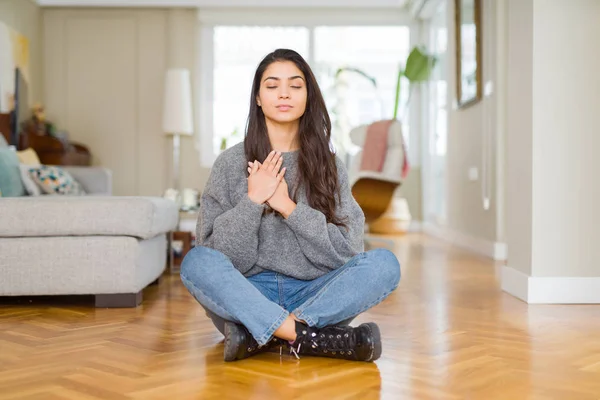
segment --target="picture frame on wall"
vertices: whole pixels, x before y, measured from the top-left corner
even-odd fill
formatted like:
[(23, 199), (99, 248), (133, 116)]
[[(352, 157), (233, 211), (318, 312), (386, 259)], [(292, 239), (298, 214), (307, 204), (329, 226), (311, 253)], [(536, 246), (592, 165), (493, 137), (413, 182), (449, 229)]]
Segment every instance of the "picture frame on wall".
[(30, 111), (29, 107), (30, 69), (29, 41), (27, 37), (0, 21), (0, 67), (0, 117), (3, 131), (7, 131), (2, 133), (10, 144), (18, 147), (18, 139), (21, 123), (29, 117)]
[(455, 4), (456, 72), (456, 88), (457, 104), (459, 108), (464, 108), (474, 104), (481, 100), (482, 96), (482, 29), (481, 24), (482, 4), (482, 0), (454, 0)]

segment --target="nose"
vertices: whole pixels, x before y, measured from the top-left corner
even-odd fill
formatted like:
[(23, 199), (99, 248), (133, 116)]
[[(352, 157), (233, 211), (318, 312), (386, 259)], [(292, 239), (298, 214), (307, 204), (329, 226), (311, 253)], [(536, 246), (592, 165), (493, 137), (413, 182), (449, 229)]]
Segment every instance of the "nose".
[(280, 90), (279, 97), (281, 99), (288, 99), (289, 97), (289, 93), (287, 89), (288, 88), (283, 88)]

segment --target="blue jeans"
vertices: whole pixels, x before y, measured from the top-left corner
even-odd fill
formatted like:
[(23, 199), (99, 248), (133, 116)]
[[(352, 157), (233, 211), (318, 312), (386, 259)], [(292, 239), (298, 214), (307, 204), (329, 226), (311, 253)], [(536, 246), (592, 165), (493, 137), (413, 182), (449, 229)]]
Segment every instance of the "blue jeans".
[(190, 292), (205, 309), (219, 330), (223, 333), (221, 319), (243, 324), (249, 331), (260, 345), (266, 344), (284, 321), (291, 313), (311, 326), (319, 328), (349, 321), (359, 314), (380, 303), (398, 286), (400, 278), (400, 265), (394, 254), (388, 250), (376, 249), (361, 253), (353, 257), (343, 266), (316, 279), (308, 281), (299, 280), (274, 272), (266, 271), (247, 278), (240, 273), (223, 253), (207, 247), (197, 246), (185, 255), (181, 268), (181, 278), (183, 283)]

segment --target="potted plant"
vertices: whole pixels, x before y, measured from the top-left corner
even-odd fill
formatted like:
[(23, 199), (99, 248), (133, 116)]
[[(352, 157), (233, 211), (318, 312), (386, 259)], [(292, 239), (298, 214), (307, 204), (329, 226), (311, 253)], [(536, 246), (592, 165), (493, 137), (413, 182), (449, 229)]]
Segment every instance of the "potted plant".
[[(416, 46), (411, 51), (404, 64), (399, 67), (396, 81), (395, 98), (392, 119), (397, 120), (402, 124), (404, 116), (409, 107), (414, 88), (420, 84), (429, 81), (433, 70), (437, 62), (437, 57), (429, 53), (422, 47)], [(375, 223), (370, 226), (371, 232), (394, 233), (406, 231), (412, 219), (406, 198), (393, 199), (386, 213)], [(343, 133), (342, 138), (337, 141), (343, 143), (348, 140), (347, 135), (350, 127), (344, 126), (344, 118), (339, 111), (343, 111), (343, 107), (339, 107), (339, 103), (343, 103), (343, 96), (333, 111), (335, 126)], [(377, 90), (377, 81), (366, 72), (354, 67), (344, 67), (337, 70), (335, 76), (337, 84), (342, 73), (347, 72), (358, 74), (370, 82), (375, 90)], [(409, 81), (409, 91), (407, 100), (400, 111), (400, 103), (403, 77)]]

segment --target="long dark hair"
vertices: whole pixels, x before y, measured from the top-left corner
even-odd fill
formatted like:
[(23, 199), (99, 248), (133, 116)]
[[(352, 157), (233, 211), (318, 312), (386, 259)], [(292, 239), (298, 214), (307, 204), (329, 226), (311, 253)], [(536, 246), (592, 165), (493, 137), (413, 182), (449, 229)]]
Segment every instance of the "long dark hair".
[(335, 153), (330, 149), (331, 123), (324, 99), (312, 70), (302, 56), (293, 50), (285, 49), (277, 49), (265, 57), (258, 66), (254, 76), (250, 101), (250, 107), (244, 144), (247, 161), (263, 161), (272, 149), (267, 130), (264, 112), (256, 103), (260, 88), (261, 79), (268, 66), (274, 62), (283, 61), (292, 61), (304, 75), (306, 83), (307, 95), (307, 101), (305, 111), (299, 122), (298, 139), (300, 146), (298, 161), (298, 177), (295, 183), (287, 182), (293, 188), (292, 200), (297, 201), (298, 190), (303, 186), (309, 206), (322, 212), (326, 217), (327, 222), (343, 226), (347, 226), (336, 214), (336, 196), (340, 199), (340, 191)]

